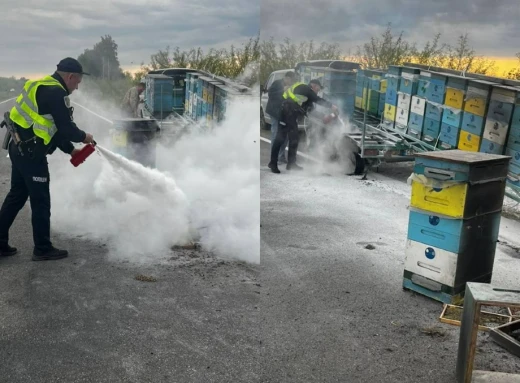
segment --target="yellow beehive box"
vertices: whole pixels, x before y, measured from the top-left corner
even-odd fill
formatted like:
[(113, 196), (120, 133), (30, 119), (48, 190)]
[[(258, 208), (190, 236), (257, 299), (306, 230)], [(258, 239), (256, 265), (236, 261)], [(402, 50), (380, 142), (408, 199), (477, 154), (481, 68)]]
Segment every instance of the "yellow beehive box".
[(385, 104), (384, 114), (384, 118), (387, 120), (391, 121), (395, 121), (396, 113), (396, 106), (389, 104)]
[(481, 137), (479, 137), (479, 136), (463, 130), (461, 130), (459, 138), (458, 147), (458, 149), (475, 152), (478, 152), (480, 147)]

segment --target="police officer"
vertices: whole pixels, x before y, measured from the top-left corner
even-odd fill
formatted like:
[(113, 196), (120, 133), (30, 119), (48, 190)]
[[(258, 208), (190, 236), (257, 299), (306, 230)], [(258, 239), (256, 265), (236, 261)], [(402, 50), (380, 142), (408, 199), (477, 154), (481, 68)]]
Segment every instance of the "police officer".
[(49, 171), (46, 156), (51, 154), (58, 148), (65, 153), (73, 155), (80, 149), (75, 149), (72, 143), (93, 143), (93, 136), (79, 129), (73, 121), (73, 109), (70, 105), (69, 95), (78, 88), (83, 75), (87, 75), (78, 61), (69, 57), (60, 61), (54, 74), (35, 81), (27, 81), (15, 105), (10, 111), (10, 118), (20, 137), (21, 154), (13, 139), (9, 145), (9, 156), (12, 163), (11, 187), (0, 210), (0, 256), (10, 256), (17, 253), (17, 249), (9, 245), (9, 230), (19, 212), (23, 207), (30, 196), (34, 248), (32, 260), (36, 261), (60, 259), (68, 256), (68, 252), (54, 247), (50, 239), (50, 213)]
[(302, 170), (303, 168), (296, 164), (296, 156), (299, 138), (298, 119), (300, 116), (305, 115), (310, 108), (316, 103), (332, 109), (336, 114), (338, 110), (336, 106), (317, 95), (322, 88), (321, 83), (317, 80), (311, 80), (308, 86), (301, 82), (296, 82), (284, 92), (283, 96), (284, 100), (282, 104), (278, 132), (275, 141), (272, 147), (270, 163), (267, 165), (273, 173), (280, 173), (277, 162), (277, 156), (284, 141), (288, 136), (289, 144), (287, 170)]
[[(264, 112), (271, 117), (271, 151), (275, 141), (278, 131), (281, 106), (284, 100), (283, 95), (286, 89), (294, 83), (296, 79), (294, 71), (288, 71), (282, 79), (278, 79), (272, 83), (268, 90), (268, 101)], [(279, 162), (286, 162), (285, 148), (287, 147), (288, 139), (286, 138), (281, 147), (278, 157)]]

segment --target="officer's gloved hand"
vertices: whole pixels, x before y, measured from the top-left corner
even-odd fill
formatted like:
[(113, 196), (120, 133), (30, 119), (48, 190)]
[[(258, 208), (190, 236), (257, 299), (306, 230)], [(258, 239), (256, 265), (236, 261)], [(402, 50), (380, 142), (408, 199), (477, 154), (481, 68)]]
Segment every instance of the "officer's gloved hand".
[(77, 154), (81, 151), (81, 149), (75, 148), (70, 154), (71, 156), (75, 156)]
[(85, 144), (89, 144), (94, 143), (93, 135), (88, 133), (87, 132), (86, 137), (83, 142)]

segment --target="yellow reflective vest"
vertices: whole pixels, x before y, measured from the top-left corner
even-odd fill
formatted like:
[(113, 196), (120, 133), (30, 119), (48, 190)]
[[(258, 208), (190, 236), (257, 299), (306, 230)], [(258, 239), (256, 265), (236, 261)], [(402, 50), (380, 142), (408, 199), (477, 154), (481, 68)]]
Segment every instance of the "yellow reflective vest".
[(48, 145), (55, 134), (57, 130), (53, 117), (49, 114), (41, 115), (38, 112), (39, 109), (36, 100), (36, 93), (39, 86), (58, 86), (65, 90), (61, 83), (51, 76), (46, 76), (39, 80), (30, 80), (26, 82), (21, 94), (17, 97), (15, 106), (10, 110), (10, 117), (12, 121), (24, 129), (28, 129), (32, 128), (35, 135), (43, 140), (44, 144)]
[(302, 82), (296, 82), (284, 92), (283, 97), (285, 99), (290, 99), (297, 103), (300, 106), (309, 99), (306, 96), (293, 94), (293, 92), (296, 87), (300, 85), (306, 85)]

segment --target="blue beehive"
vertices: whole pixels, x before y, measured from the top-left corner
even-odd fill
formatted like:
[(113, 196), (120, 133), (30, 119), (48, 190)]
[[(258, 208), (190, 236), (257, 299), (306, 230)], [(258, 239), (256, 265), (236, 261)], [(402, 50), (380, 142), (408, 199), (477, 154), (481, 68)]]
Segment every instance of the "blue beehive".
[(510, 129), (508, 140), (507, 143), (507, 147), (512, 149), (516, 151), (520, 151), (520, 126), (516, 125)]
[(401, 73), (401, 79), (399, 87), (399, 91), (410, 95), (414, 95), (417, 93), (418, 83), (420, 71), (419, 69), (407, 67), (403, 67)]
[(400, 76), (402, 71), (402, 67), (395, 65), (390, 65), (389, 64), (387, 73), (391, 75), (398, 76)]
[(378, 116), (379, 116), (383, 115), (385, 106), (386, 96), (386, 92), (381, 92), (380, 95), (378, 109)]
[(479, 152), (491, 154), (495, 154), (499, 155), (503, 154), (504, 150), (504, 145), (501, 145), (494, 142), (490, 140), (483, 138), (481, 142), (481, 144)]
[(169, 113), (173, 110), (173, 90), (174, 86), (172, 77), (159, 74), (150, 74), (152, 75), (147, 75), (145, 79), (146, 83), (145, 102), (148, 109), (154, 113), (158, 112)]
[(455, 127), (451, 125), (446, 123), (441, 123), (440, 139), (439, 137), (440, 142), (439, 147), (445, 149), (452, 149), (457, 147), (460, 131), (460, 127)]
[[(391, 104), (389, 105), (397, 106), (398, 96), (397, 90), (393, 87), (388, 87), (385, 96), (385, 100), (386, 104)], [(388, 84), (392, 83), (396, 84), (398, 80), (394, 79), (389, 79)]]
[(204, 81), (204, 80), (199, 77), (197, 80), (197, 88), (196, 93), (200, 99), (203, 95)]
[(356, 96), (361, 97), (363, 96), (363, 89), (359, 85), (360, 73), (352, 70), (342, 70), (323, 67), (311, 67), (311, 73), (314, 71), (322, 75), (318, 79), (321, 83), (323, 87), (323, 97), (329, 101), (337, 105), (340, 109), (342, 114), (345, 114), (349, 116), (353, 115), (356, 102)]
[(434, 142), (438, 139), (440, 132), (441, 122), (430, 118), (425, 117), (423, 125), (423, 136), (422, 140), (430, 143)]
[(461, 125), (463, 113), (461, 110), (457, 110), (448, 108), (445, 108), (443, 112), (441, 121), (444, 123), (454, 127), (459, 128)]
[[(463, 299), (466, 283), (470, 281), (489, 283), (492, 278), (493, 266), (500, 224), (507, 172), (508, 158), (501, 156), (489, 156), (458, 150), (446, 150), (418, 154), (415, 164), (408, 232), (403, 287), (447, 304), (460, 304)], [(439, 213), (441, 205), (443, 214)]]
[(518, 167), (520, 166), (520, 151), (515, 150), (509, 147), (508, 147), (505, 152), (505, 155), (513, 157), (511, 159), (511, 163), (509, 163), (513, 166)]
[(514, 104), (510, 103), (506, 103), (498, 100), (490, 100), (486, 118), (490, 118), (496, 121), (502, 122), (509, 123), (510, 120), (513, 113)]
[(421, 138), (423, 128), (424, 116), (411, 112), (408, 125), (409, 129), (409, 135), (411, 135), (417, 138)]
[(480, 116), (467, 112), (463, 112), (462, 124), (461, 126), (462, 130), (463, 130), (478, 136), (481, 136), (484, 128), (484, 118)]
[(440, 122), (442, 119), (443, 108), (435, 104), (429, 103), (427, 101), (425, 117), (430, 119), (435, 120)]
[(431, 79), (430, 73), (423, 71), (421, 71), (419, 78), (417, 92), (417, 96), (421, 97), (422, 98), (426, 98), (430, 83), (430, 77)]
[(517, 103), (515, 105), (513, 114), (511, 122), (511, 131), (515, 129), (520, 129), (520, 99), (517, 99)]
[(446, 88), (447, 76), (434, 72), (430, 72), (429, 82), (426, 93), (426, 97), (428, 100), (438, 104), (442, 104), (444, 103)]

